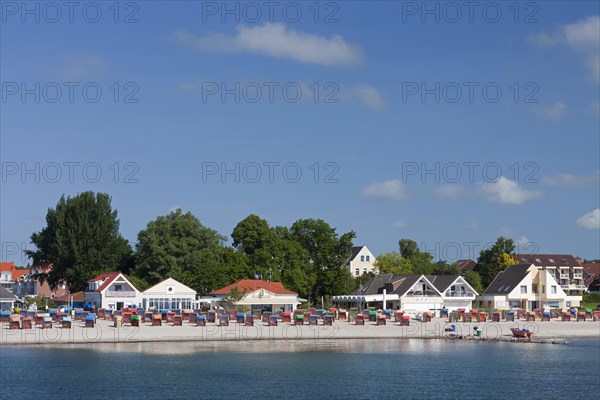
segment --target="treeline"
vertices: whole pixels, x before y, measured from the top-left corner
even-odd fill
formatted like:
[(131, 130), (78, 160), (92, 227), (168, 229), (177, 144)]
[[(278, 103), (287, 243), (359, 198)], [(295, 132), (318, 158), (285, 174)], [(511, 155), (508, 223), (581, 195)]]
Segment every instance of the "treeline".
[[(110, 195), (101, 193), (85, 192), (73, 197), (62, 197), (54, 208), (49, 208), (46, 217), (46, 226), (40, 231), (32, 234), (31, 241), (37, 249), (26, 252), (36, 266), (53, 264), (53, 268), (40, 278), (54, 287), (64, 283), (73, 292), (84, 290), (88, 280), (103, 272), (121, 271), (141, 290), (170, 277), (188, 285), (202, 295), (241, 279), (255, 279), (281, 281), (286, 287), (312, 302), (320, 302), (322, 297), (350, 293), (371, 275), (355, 279), (343, 265), (349, 256), (356, 234), (352, 231), (340, 234), (325, 221), (318, 219), (300, 219), (289, 226), (270, 226), (267, 221), (255, 215), (250, 215), (236, 225), (231, 234), (232, 246), (226, 245), (226, 238), (213, 229), (205, 226), (190, 212), (185, 213), (178, 209), (149, 222), (137, 235), (137, 240), (133, 247), (120, 233), (117, 211), (112, 208)], [(431, 254), (419, 250), (417, 243), (409, 239), (399, 241), (399, 252), (380, 255), (377, 259), (377, 267), (381, 273), (460, 274), (460, 267), (441, 261), (434, 263)], [(480, 293), (500, 269), (508, 265), (514, 245), (510, 239), (499, 238), (495, 246), (482, 252), (478, 262), (478, 272), (469, 272), (464, 276)]]

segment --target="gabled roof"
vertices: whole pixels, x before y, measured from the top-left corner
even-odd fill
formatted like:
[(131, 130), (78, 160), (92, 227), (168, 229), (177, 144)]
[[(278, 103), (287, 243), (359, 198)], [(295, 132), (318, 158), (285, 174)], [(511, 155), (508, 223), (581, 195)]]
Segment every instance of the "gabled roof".
[(466, 259), (465, 260), (461, 260), (457, 261), (457, 265), (459, 266), (462, 271), (473, 271), (475, 267), (477, 264), (474, 260)]
[(529, 268), (531, 267), (531, 263), (522, 263), (509, 266), (504, 271), (500, 272), (483, 293), (483, 295), (506, 295), (519, 285), (522, 280), (530, 273)]
[[(179, 290), (177, 293), (187, 292), (196, 294), (196, 291), (191, 288), (172, 278), (168, 278), (165, 280), (160, 282), (145, 290), (143, 293), (149, 294), (153, 293), (157, 293), (160, 291), (155, 290), (162, 286), (178, 286), (184, 290)], [(164, 293), (163, 291), (159, 293)]]
[[(382, 294), (386, 283), (392, 284), (392, 292), (387, 291), (388, 294), (396, 294), (400, 297), (404, 295), (422, 278), (428, 279), (423, 275), (412, 274), (408, 275), (394, 274), (378, 274), (366, 283), (362, 290), (358, 289), (351, 294), (354, 295), (371, 295)], [(434, 285), (434, 289), (436, 289)]]
[(225, 295), (229, 293), (233, 288), (237, 288), (240, 292), (252, 292), (261, 288), (266, 290), (274, 294), (285, 295), (297, 295), (297, 293), (289, 290), (285, 288), (281, 282), (271, 282), (258, 280), (246, 279), (231, 284), (220, 289), (216, 290), (211, 293), (213, 295)]
[(0, 299), (6, 300), (10, 300), (12, 301), (17, 299), (17, 296), (16, 296), (5, 288), (5, 287), (0, 286)]
[(364, 246), (353, 246), (351, 249), (349, 258), (346, 261), (344, 265), (346, 265), (348, 264), (355, 259), (360, 252), (366, 246), (362, 245)]
[(101, 292), (107, 288), (117, 277), (121, 275), (121, 273), (119, 272), (111, 272), (107, 273), (103, 273), (92, 279), (88, 280), (88, 283), (102, 281), (104, 281), (97, 289), (92, 291), (99, 292)]
[(25, 275), (29, 274), (31, 272), (29, 269), (17, 268), (15, 267), (14, 262), (0, 262), (0, 272), (10, 272), (13, 280), (16, 280), (20, 278)]
[(557, 267), (561, 266), (576, 267), (581, 267), (581, 264), (576, 260), (574, 256), (567, 254), (515, 254), (513, 257), (517, 262), (533, 264), (540, 267)]

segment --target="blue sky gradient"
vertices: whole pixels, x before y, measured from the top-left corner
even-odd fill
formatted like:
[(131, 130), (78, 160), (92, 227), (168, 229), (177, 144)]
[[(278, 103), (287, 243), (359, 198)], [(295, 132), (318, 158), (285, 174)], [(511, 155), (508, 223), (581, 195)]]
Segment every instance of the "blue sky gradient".
[[(0, 155), (2, 160), (1, 221), (2, 260), (24, 265), (28, 261), (13, 253), (14, 243), (29, 248), (29, 235), (44, 226), (45, 212), (62, 196), (89, 190), (109, 193), (119, 213), (122, 234), (133, 243), (147, 222), (177, 206), (192, 212), (206, 225), (228, 236), (238, 222), (252, 212), (268, 220), (271, 225), (289, 225), (299, 218), (322, 218), (342, 232), (356, 230), (356, 244), (367, 244), (375, 254), (396, 250), (399, 238), (412, 238), (438, 258), (476, 258), (479, 250), (502, 234), (518, 241), (523, 252), (565, 253), (599, 259), (600, 81), (600, 7), (598, 2), (519, 2), (517, 18), (513, 2), (480, 2), (470, 22), (466, 10), (455, 24), (445, 2), (320, 2), (319, 22), (314, 23), (313, 2), (292, 3), (303, 11), (298, 23), (276, 11), (272, 20), (265, 15), (255, 23), (248, 14), (220, 15), (223, 2), (139, 1), (120, 3), (117, 24), (111, 2), (96, 2), (103, 15), (93, 24), (76, 11), (71, 23), (65, 10), (56, 23), (40, 8), (39, 22), (18, 8), (2, 7), (0, 72), (2, 82)], [(233, 175), (202, 175), (208, 165), (241, 166), (239, 183)], [(224, 97), (206, 91), (222, 84), (234, 89), (236, 83), (249, 91)], [(264, 82), (275, 82), (274, 101), (270, 102), (265, 88), (257, 102), (251, 102), (255, 86), (266, 87)], [(94, 104), (83, 97), (81, 86), (101, 87), (103, 96)], [(293, 174), (282, 176), (282, 166), (289, 163), (301, 168), (302, 177), (293, 184)], [(440, 176), (405, 173), (414, 166), (432, 169), (439, 165)], [(288, 102), (281, 88), (287, 85), (303, 94), (298, 102)], [(503, 90), (495, 103), (481, 91), (485, 85)], [(408, 90), (437, 87), (441, 90), (423, 97)], [(264, 162), (279, 162), (271, 183)], [(262, 165), (262, 178), (252, 184), (253, 164)], [(71, 183), (65, 163), (78, 163)], [(78, 83), (70, 102), (65, 82)], [(63, 88), (61, 99), (52, 104), (54, 86)], [(33, 88), (38, 81), (41, 89), (23, 97), (22, 87)], [(453, 181), (455, 165), (461, 166), (462, 178)], [(54, 163), (61, 166), (62, 177), (54, 179)], [(39, 162), (39, 171), (23, 176), (23, 167), (34, 169)], [(503, 11), (497, 22), (489, 20), (495, 9)], [(333, 12), (337, 22), (325, 23), (321, 19)], [(465, 82), (476, 88), (471, 102)], [(95, 165), (100, 167), (102, 177), (94, 183)], [(438, 14), (423, 14), (423, 7), (440, 10)], [(95, 162), (84, 177), (82, 165)], [(467, 165), (473, 165), (474, 179), (469, 179)], [(456, 86), (465, 90), (456, 102)], [(138, 22), (122, 23), (127, 14)], [(485, 5), (491, 14), (484, 16), (481, 10)]]

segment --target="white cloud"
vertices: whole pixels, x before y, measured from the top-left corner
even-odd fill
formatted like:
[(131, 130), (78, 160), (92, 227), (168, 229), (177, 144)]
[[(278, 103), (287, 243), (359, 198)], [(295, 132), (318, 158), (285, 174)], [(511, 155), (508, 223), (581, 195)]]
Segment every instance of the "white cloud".
[(392, 222), (393, 227), (398, 228), (406, 228), (409, 226), (406, 223), (400, 220), (399, 220)]
[(550, 47), (558, 45), (565, 45), (580, 54), (583, 59), (586, 66), (591, 73), (592, 79), (596, 82), (600, 82), (600, 16), (591, 16), (571, 24), (564, 25), (558, 30), (552, 33), (543, 32), (530, 37), (529, 40), (539, 46), (544, 47)]
[(386, 103), (382, 95), (378, 91), (374, 86), (366, 85), (355, 87), (350, 89), (349, 92), (350, 97), (356, 98), (364, 105), (373, 110), (380, 111), (386, 108)]
[(512, 235), (513, 229), (509, 227), (501, 227), (499, 230), (499, 234), (502, 236), (507, 237)]
[(476, 221), (472, 220), (465, 226), (465, 229), (470, 230), (474, 230), (479, 229), (479, 225)]
[(179, 209), (180, 211), (181, 207), (179, 206), (175, 206), (170, 208), (169, 207), (168, 212), (171, 213), (177, 211)]
[(407, 198), (407, 194), (406, 185), (400, 180), (395, 179), (379, 182), (374, 182), (362, 188), (362, 195), (365, 197), (383, 200), (383, 199), (392, 200), (403, 200)]
[(523, 235), (518, 238), (514, 240), (515, 243), (520, 246), (524, 246), (530, 243), (531, 243), (529, 239), (525, 236)]
[(597, 209), (585, 214), (577, 219), (576, 223), (580, 226), (587, 229), (600, 229), (600, 209)]
[(536, 110), (539, 116), (545, 119), (553, 120), (557, 120), (565, 116), (567, 107), (564, 103), (559, 101), (550, 105)]
[(330, 66), (338, 65), (351, 66), (361, 63), (363, 59), (362, 51), (358, 46), (347, 42), (340, 35), (334, 35), (328, 38), (314, 34), (310, 34), (291, 29), (280, 23), (266, 23), (261, 26), (241, 26), (237, 28), (237, 33), (233, 35), (219, 34), (208, 34), (204, 36), (199, 36), (181, 31), (176, 32), (173, 36), (176, 41), (182, 44), (204, 51), (233, 52), (246, 52), (265, 55), (272, 57), (292, 60), (306, 63)]
[(449, 185), (445, 185), (438, 187), (437, 186), (434, 190), (439, 197), (444, 198), (454, 198), (458, 197), (463, 193), (463, 189), (461, 186), (453, 184), (447, 184)]
[(555, 175), (550, 175), (542, 177), (541, 183), (548, 186), (567, 187), (577, 187), (596, 186), (600, 184), (600, 173), (592, 176), (580, 176), (569, 174), (564, 173), (560, 173)]
[(55, 73), (60, 79), (72, 81), (76, 81), (92, 77), (102, 70), (106, 65), (106, 63), (102, 57), (94, 54), (87, 54), (89, 55), (69, 56), (65, 57), (63, 65), (56, 69)]
[(489, 201), (497, 203), (519, 205), (533, 199), (541, 197), (542, 193), (540, 191), (524, 189), (517, 183), (502, 176), (495, 182), (484, 182), (479, 184), (479, 194)]

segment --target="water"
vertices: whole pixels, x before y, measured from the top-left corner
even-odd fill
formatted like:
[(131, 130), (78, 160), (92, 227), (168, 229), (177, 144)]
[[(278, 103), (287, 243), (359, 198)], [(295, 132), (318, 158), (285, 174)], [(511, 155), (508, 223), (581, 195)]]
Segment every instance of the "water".
[(596, 398), (600, 390), (600, 343), (598, 339), (575, 340), (569, 345), (472, 341), (386, 340), (339, 340), (321, 344), (310, 342), (160, 343), (77, 345), (54, 347), (39, 346), (15, 347), (8, 346), (0, 347), (0, 399), (145, 399), (243, 398), (248, 399), (370, 399), (379, 398), (428, 399), (432, 398), (457, 399), (555, 398), (584, 399)]

